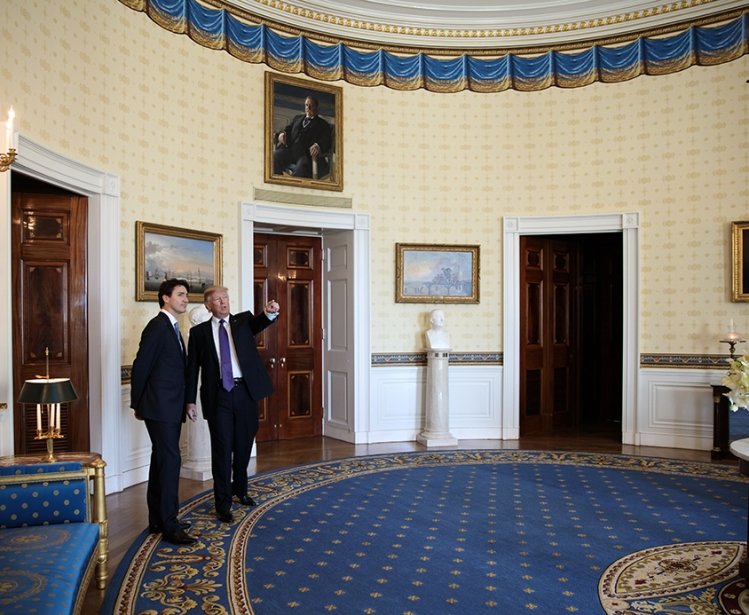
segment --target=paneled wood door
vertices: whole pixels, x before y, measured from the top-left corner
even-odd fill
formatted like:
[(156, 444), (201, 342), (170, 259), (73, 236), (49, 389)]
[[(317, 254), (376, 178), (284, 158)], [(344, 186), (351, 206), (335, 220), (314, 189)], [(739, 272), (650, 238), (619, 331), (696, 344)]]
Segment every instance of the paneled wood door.
[[(15, 191), (15, 177), (12, 198), (12, 291), (14, 379), (14, 391), (19, 392), (25, 380), (46, 375), (46, 348), (49, 352), (49, 376), (70, 378), (78, 397), (76, 401), (61, 405), (62, 438), (54, 442), (55, 451), (88, 451), (90, 447), (89, 429), (87, 291), (87, 199), (78, 195), (58, 194), (56, 188), (50, 188), (51, 194)], [(26, 454), (46, 451), (46, 440), (36, 440), (36, 408), (16, 403), (14, 417), (15, 454)]]
[(321, 240), (317, 237), (301, 237), (261, 234), (254, 234), (254, 312), (258, 313), (271, 298), (280, 302), (281, 310), (277, 323), (263, 331), (257, 338), (258, 348), (274, 383), (274, 394), (259, 404), (260, 425), (256, 441), (280, 440), (320, 435), (322, 431), (322, 337), (321, 314)]
[(521, 258), (520, 289), (521, 320), (520, 325), (520, 436), (535, 433), (552, 433), (554, 429), (573, 425), (576, 421), (577, 401), (576, 335), (574, 330), (577, 306), (576, 295), (577, 247), (575, 243), (552, 238), (524, 237), (520, 241)]

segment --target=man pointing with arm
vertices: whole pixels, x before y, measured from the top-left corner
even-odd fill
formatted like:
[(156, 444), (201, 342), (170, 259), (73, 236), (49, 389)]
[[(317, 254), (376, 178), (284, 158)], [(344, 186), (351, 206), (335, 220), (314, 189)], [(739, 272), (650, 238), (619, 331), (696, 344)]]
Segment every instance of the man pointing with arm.
[(230, 314), (230, 302), (227, 288), (215, 285), (204, 292), (204, 303), (213, 316), (207, 321), (192, 328), (189, 335), (186, 391), (187, 411), (195, 411), (198, 377), (201, 378), (200, 394), (204, 416), (208, 422), (211, 444), (211, 456), (216, 514), (219, 520), (229, 523), (233, 521), (231, 510), (232, 496), (236, 496), (241, 504), (251, 506), (256, 503), (247, 493), (247, 468), (258, 427), (258, 402), (272, 393), (272, 385), (256, 346), (255, 335), (270, 325), (277, 317), (281, 306), (274, 300), (269, 301), (262, 313), (257, 315), (247, 311), (234, 315)]

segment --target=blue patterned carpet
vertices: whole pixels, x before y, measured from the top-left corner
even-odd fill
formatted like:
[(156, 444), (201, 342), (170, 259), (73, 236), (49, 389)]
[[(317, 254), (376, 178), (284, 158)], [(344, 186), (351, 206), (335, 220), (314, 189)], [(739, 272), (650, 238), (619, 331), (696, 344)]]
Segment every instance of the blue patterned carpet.
[(554, 452), (478, 450), (390, 454), (331, 461), (262, 474), (251, 478), (249, 491), (259, 503), (255, 508), (234, 507), (237, 523), (231, 526), (216, 522), (210, 491), (183, 504), (182, 514), (200, 540), (193, 546), (177, 548), (145, 533), (136, 540), (113, 579), (101, 613), (256, 613), (422, 615), (496, 613), (503, 615), (518, 613), (700, 614), (749, 612), (736, 565), (744, 555), (747, 529), (747, 484), (736, 467), (618, 455)]

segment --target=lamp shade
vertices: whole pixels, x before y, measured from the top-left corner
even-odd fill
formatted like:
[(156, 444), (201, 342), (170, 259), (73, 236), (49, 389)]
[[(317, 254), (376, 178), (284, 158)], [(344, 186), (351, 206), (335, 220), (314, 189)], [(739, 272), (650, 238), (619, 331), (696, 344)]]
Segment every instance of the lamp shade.
[(77, 399), (77, 395), (72, 385), (72, 382), (67, 378), (55, 378), (51, 379), (34, 379), (26, 380), (23, 385), (18, 398), (18, 402), (32, 404), (54, 404), (72, 401)]

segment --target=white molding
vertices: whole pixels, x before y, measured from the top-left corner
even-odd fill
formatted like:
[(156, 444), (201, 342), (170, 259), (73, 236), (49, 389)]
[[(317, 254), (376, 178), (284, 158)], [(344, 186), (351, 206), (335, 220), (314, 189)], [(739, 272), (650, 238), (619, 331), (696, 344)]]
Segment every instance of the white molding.
[(370, 214), (345, 211), (322, 210), (304, 206), (274, 205), (244, 202), (240, 204), (241, 225), (240, 248), (243, 264), (241, 269), (243, 310), (252, 308), (253, 255), (253, 234), (258, 227), (269, 226), (278, 233), (324, 234), (329, 231), (351, 231), (353, 238), (355, 279), (353, 309), (355, 322), (354, 331), (354, 412), (346, 429), (333, 429), (325, 434), (346, 441), (357, 442), (360, 437), (359, 432), (365, 431), (369, 414), (370, 330), (371, 307), (370, 302)]
[[(414, 441), (425, 425), (426, 366), (387, 366), (371, 368), (371, 408), (366, 443), (401, 441)], [(502, 367), (452, 364), (448, 367), (449, 409), (449, 431), (456, 439), (478, 439), (495, 440), (500, 438), (500, 411), (502, 376)]]
[[(120, 283), (119, 249), (120, 186), (118, 176), (85, 165), (19, 134), (18, 139), (18, 155), (12, 169), (44, 182), (59, 186), (88, 197), (88, 291), (89, 401), (91, 449), (101, 453), (107, 464), (107, 477), (113, 477), (113, 483), (121, 470), (119, 457), (120, 407), (120, 358), (121, 354), (119, 293)], [(12, 343), (9, 336), (0, 340), (0, 356), (6, 357), (6, 365), (12, 365)], [(11, 244), (9, 220), (3, 220), (2, 232), (7, 246)], [(7, 432), (2, 434), (0, 449), (4, 454), (8, 442), (12, 445), (12, 430), (9, 441)], [(5, 192), (7, 219), (10, 214), (10, 186)], [(4, 284), (6, 296), (10, 296), (12, 283), (9, 277)], [(1, 257), (7, 261), (2, 270), (10, 268), (10, 250)], [(12, 396), (8, 401), (12, 408)]]
[(637, 437), (639, 445), (690, 449), (707, 451), (712, 449), (713, 441), (713, 395), (711, 385), (720, 384), (723, 371), (702, 369), (647, 368), (640, 370), (640, 386), (637, 423), (638, 427)]
[[(677, 10), (662, 11), (662, 0), (638, 0), (634, 2), (578, 0), (559, 2), (542, 1), (526, 3), (475, 1), (468, 6), (464, 3), (393, 2), (382, 0), (296, 0), (280, 3), (263, 3), (251, 0), (231, 0), (233, 4), (261, 17), (296, 27), (314, 37), (314, 33), (332, 37), (413, 48), (458, 48), (485, 49), (531, 47), (629, 34), (705, 17), (745, 6), (742, 0), (714, 0), (710, 2), (679, 5)], [(410, 32), (417, 29), (422, 31), (419, 35)], [(570, 27), (558, 27), (563, 23)]]
[(503, 333), (504, 346), (503, 396), (501, 430), (503, 439), (516, 439), (519, 435), (519, 379), (520, 374), (519, 331), (517, 324), (520, 320), (520, 237), (524, 235), (574, 234), (595, 233), (621, 233), (623, 237), (623, 342), (622, 438), (624, 444), (638, 444), (637, 401), (639, 362), (639, 214), (634, 212), (594, 215), (531, 217), (504, 217), (504, 259), (503, 263), (504, 297)]

